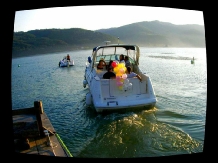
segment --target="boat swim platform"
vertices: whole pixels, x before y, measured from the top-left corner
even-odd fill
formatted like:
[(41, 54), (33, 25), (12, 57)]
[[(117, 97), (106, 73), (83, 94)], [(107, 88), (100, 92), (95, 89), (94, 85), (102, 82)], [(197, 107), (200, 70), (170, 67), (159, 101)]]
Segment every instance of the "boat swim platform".
[(14, 152), (17, 153), (37, 155), (51, 156), (66, 157), (73, 157), (63, 142), (60, 137), (56, 132), (45, 112), (43, 111), (42, 102), (40, 101), (34, 101), (34, 107), (21, 109), (12, 110), (13, 123), (14, 145)]

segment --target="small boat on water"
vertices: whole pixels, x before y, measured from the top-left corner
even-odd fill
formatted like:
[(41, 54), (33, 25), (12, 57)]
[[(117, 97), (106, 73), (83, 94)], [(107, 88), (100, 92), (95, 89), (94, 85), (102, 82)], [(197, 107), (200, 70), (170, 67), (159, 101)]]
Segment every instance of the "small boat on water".
[[(150, 77), (140, 69), (139, 64), (140, 51), (139, 46), (135, 45), (123, 44), (107, 44), (109, 42), (107, 41), (106, 45), (98, 46), (93, 48), (92, 55), (88, 57), (86, 64), (83, 85), (84, 89), (88, 85), (89, 91), (86, 96), (86, 104), (91, 105), (93, 104), (96, 111), (99, 112), (114, 110), (124, 110), (128, 108), (132, 109), (141, 108), (154, 107), (157, 101)], [(116, 79), (103, 79), (103, 75), (108, 71), (105, 69), (101, 70), (97, 69), (97, 65), (101, 59), (105, 59), (104, 60), (107, 66), (111, 60), (117, 63), (114, 67), (114, 72), (116, 68)], [(117, 60), (121, 54), (129, 57), (130, 66), (134, 72), (141, 76), (142, 82), (137, 78), (127, 78), (125, 74), (125, 69)]]
[(194, 64), (194, 56), (192, 60), (191, 59), (191, 64)]
[(63, 59), (59, 61), (59, 67), (65, 67), (74, 66), (74, 60), (67, 60), (67, 59), (66, 55), (64, 58), (63, 56)]

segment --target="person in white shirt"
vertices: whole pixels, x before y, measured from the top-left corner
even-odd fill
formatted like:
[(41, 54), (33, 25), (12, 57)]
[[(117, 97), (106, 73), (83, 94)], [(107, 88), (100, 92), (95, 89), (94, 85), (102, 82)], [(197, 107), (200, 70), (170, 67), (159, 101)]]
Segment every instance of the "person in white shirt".
[(129, 65), (127, 68), (127, 71), (126, 75), (127, 73), (127, 78), (132, 78), (137, 77), (140, 81), (141, 83), (142, 79), (141, 76), (140, 76), (137, 74), (133, 72), (132, 71), (131, 67)]
[(122, 53), (119, 57), (119, 63), (124, 63), (125, 65), (124, 55)]

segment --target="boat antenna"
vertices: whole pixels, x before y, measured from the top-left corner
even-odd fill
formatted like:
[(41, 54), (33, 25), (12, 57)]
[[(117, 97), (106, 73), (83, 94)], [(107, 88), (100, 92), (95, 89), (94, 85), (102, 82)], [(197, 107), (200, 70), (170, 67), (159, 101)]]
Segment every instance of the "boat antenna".
[(119, 44), (119, 36), (118, 38), (118, 46)]

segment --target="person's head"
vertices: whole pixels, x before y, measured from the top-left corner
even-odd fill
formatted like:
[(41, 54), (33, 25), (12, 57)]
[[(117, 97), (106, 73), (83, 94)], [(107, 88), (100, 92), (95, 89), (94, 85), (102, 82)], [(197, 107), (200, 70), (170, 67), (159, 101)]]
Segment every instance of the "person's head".
[(99, 61), (99, 65), (101, 65), (102, 66), (104, 62), (102, 59)]
[(129, 60), (129, 57), (127, 56), (125, 56), (125, 61)]
[(113, 67), (111, 66), (108, 67), (108, 72), (111, 72), (113, 69)]
[(132, 72), (131, 71), (131, 67), (129, 65), (127, 68), (128, 73)]
[(119, 57), (120, 60), (124, 60), (124, 55), (122, 53)]
[(113, 61), (114, 60), (110, 60), (109, 65), (110, 67), (111, 65)]

